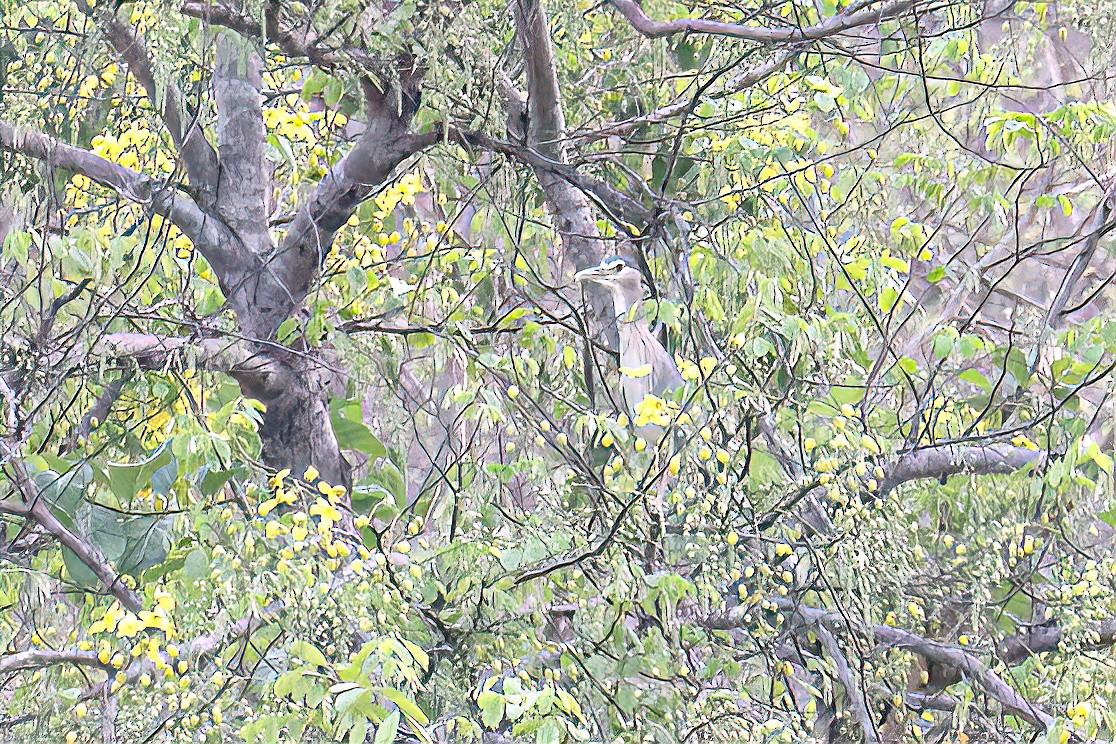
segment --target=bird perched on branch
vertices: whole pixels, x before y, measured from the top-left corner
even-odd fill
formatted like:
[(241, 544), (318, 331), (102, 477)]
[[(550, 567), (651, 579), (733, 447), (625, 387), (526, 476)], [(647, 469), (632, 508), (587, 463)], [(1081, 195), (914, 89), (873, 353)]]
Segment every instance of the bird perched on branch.
[(661, 437), (663, 429), (662, 412), (650, 410), (649, 395), (661, 400), (683, 384), (683, 379), (673, 358), (653, 332), (648, 322), (639, 312), (638, 307), (646, 295), (647, 289), (642, 273), (631, 259), (623, 256), (608, 256), (599, 265), (578, 272), (574, 278), (580, 282), (593, 282), (607, 289), (611, 294), (617, 327), (620, 362), (620, 388), (627, 414), (632, 417), (641, 436), (656, 442)]

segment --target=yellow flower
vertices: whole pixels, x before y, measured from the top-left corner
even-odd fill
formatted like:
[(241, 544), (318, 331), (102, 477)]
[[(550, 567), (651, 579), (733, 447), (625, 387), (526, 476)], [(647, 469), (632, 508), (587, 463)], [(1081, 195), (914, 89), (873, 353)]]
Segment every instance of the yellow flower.
[(173, 610), (176, 605), (174, 597), (169, 593), (161, 589), (156, 589), (154, 593), (154, 597), (157, 607), (166, 610)]
[(621, 375), (633, 378), (641, 378), (650, 375), (652, 371), (652, 366), (649, 364), (644, 364), (634, 368), (622, 366), (618, 369)]
[(333, 523), (341, 520), (342, 514), (338, 509), (323, 498), (318, 498), (314, 504), (310, 507), (309, 513), (313, 516), (319, 516), (324, 522), (327, 521)]
[(146, 627), (146, 624), (135, 615), (129, 612), (119, 622), (115, 633), (120, 637), (125, 638), (129, 638), (134, 636)]
[(313, 465), (309, 465), (304, 473), (303, 478), (305, 481), (309, 482), (313, 481), (317, 479), (320, 473)]
[(290, 468), (284, 468), (276, 473), (269, 481), (270, 485), (275, 488), (278, 488), (290, 474), (291, 472)]

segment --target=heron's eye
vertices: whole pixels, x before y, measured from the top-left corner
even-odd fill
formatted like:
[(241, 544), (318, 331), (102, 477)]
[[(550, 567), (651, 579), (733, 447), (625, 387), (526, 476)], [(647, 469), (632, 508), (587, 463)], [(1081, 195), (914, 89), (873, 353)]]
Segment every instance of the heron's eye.
[(622, 270), (625, 266), (624, 261), (616, 260), (608, 267), (610, 271), (618, 272)]

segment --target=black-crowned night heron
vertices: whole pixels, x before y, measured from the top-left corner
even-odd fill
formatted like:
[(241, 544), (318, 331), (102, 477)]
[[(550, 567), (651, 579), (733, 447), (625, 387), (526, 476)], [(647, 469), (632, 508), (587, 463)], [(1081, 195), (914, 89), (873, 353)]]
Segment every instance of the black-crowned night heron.
[(578, 272), (574, 278), (580, 282), (591, 281), (609, 290), (612, 297), (617, 327), (620, 364), (620, 388), (626, 411), (636, 425), (637, 432), (646, 439), (658, 441), (669, 418), (662, 401), (683, 384), (683, 379), (673, 358), (656, 337), (647, 321), (639, 312), (639, 306), (647, 293), (643, 275), (630, 258), (619, 256), (605, 257), (599, 265)]

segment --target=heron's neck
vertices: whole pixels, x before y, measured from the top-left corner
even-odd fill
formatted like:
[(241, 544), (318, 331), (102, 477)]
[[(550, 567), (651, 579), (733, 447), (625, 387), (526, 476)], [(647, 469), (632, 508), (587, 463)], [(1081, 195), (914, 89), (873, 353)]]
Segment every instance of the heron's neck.
[(633, 322), (640, 317), (639, 309), (642, 299), (636, 299), (633, 300), (618, 293), (613, 296), (615, 318), (617, 323), (628, 323)]

